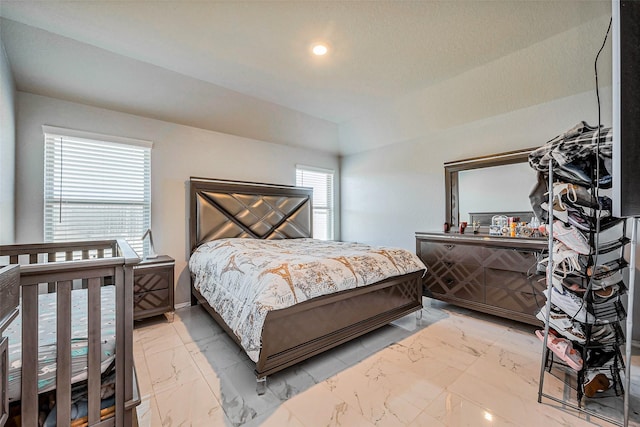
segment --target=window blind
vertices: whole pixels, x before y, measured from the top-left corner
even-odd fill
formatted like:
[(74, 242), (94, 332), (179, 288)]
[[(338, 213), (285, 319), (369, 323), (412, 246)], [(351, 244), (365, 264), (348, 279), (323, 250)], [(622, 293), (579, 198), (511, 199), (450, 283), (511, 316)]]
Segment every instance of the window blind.
[(332, 240), (334, 236), (334, 172), (329, 170), (304, 166), (297, 166), (296, 171), (296, 185), (300, 186), (313, 188), (313, 237), (317, 239), (328, 240)]
[(150, 185), (151, 143), (142, 141), (98, 135), (99, 139), (78, 136), (78, 131), (65, 132), (57, 128), (58, 132), (51, 132), (52, 128), (45, 127), (44, 237), (46, 242), (56, 242), (124, 238), (138, 254), (146, 255), (148, 242), (143, 243), (142, 236), (150, 226), (151, 200)]

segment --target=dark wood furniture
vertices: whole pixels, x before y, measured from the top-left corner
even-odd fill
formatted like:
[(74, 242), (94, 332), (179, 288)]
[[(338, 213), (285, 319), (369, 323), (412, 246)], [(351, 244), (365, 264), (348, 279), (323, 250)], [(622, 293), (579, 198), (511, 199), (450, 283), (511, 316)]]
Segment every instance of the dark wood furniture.
[[(123, 240), (12, 245), (0, 246), (0, 265), (20, 264), (19, 271), (19, 280), (12, 279), (11, 295), (21, 295), (20, 308), (22, 319), (22, 355), (33, 355), (22, 359), (21, 421), (23, 426), (38, 426), (38, 402), (38, 296), (40, 284), (49, 284), (47, 292), (57, 292), (57, 356), (56, 389), (57, 425), (69, 425), (71, 409), (71, 295), (74, 282), (81, 283), (88, 288), (88, 365), (87, 369), (88, 405), (88, 426), (133, 426), (135, 421), (135, 408), (140, 402), (134, 367), (132, 338), (133, 324), (133, 265), (139, 262), (138, 254)], [(100, 287), (104, 284), (114, 284), (116, 288), (116, 335), (115, 368), (116, 376), (115, 415), (101, 421), (100, 408), (101, 366), (101, 312)], [(0, 272), (0, 279), (2, 283), (18, 270), (3, 268)], [(3, 285), (0, 289), (0, 300), (5, 301), (8, 289)], [(4, 380), (0, 384), (0, 396), (5, 396)], [(1, 376), (6, 378), (8, 367), (3, 366)]]
[(134, 320), (137, 320), (165, 313), (173, 313), (174, 309), (174, 270), (175, 260), (168, 256), (160, 254), (157, 258), (143, 259), (134, 268)]
[(534, 317), (538, 309), (544, 306), (546, 300), (542, 292), (546, 287), (544, 275), (536, 272), (538, 257), (546, 249), (547, 239), (517, 238), (483, 235), (448, 233), (417, 233), (416, 235), (416, 253), (428, 267), (424, 282), (426, 293), (434, 298), (472, 309), (536, 325), (540, 322)]
[[(255, 368), (259, 394), (266, 376), (369, 332), (405, 315), (422, 308), (422, 270), (411, 274), (395, 277), (370, 285), (312, 299), (285, 309), (271, 311), (267, 314), (262, 333), (262, 348)], [(265, 184), (244, 183), (198, 178), (190, 178), (190, 247), (193, 252), (200, 244), (211, 240), (228, 237), (241, 237), (263, 239), (299, 238), (312, 236), (312, 189)], [(200, 293), (192, 285), (192, 302), (199, 302), (239, 345), (238, 339)]]

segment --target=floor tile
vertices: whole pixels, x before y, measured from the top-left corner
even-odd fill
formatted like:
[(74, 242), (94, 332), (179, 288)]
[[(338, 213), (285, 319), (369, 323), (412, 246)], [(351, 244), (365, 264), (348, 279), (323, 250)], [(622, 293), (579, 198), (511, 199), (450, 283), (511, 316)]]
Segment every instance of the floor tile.
[(294, 416), (303, 421), (305, 426), (311, 427), (330, 426), (342, 426), (346, 427), (357, 426), (367, 427), (376, 425), (368, 420), (358, 408), (348, 404), (338, 396), (322, 386), (316, 385), (302, 394), (296, 396), (284, 404), (291, 412)]
[(437, 395), (439, 391), (434, 391), (430, 385), (417, 379), (408, 372), (404, 371), (381, 358), (373, 357), (350, 369), (342, 372), (322, 383), (331, 393), (335, 395), (362, 414), (367, 420), (376, 425), (406, 425), (419, 415), (421, 409), (415, 404), (415, 400), (420, 400), (427, 397), (431, 393)]
[(223, 330), (207, 312), (200, 306), (196, 306), (192, 309), (176, 311), (173, 324), (172, 325), (178, 335), (185, 344), (210, 338), (220, 334), (224, 334)]
[(249, 359), (239, 346), (226, 335), (218, 335), (195, 342), (190, 342), (184, 346), (189, 352), (204, 376), (220, 372), (228, 367), (238, 363), (240, 361), (249, 361)]
[(173, 327), (168, 321), (164, 320), (164, 321), (143, 326), (133, 330), (136, 332), (134, 338), (137, 344), (141, 346), (146, 356), (148, 357), (156, 353), (173, 348), (182, 346), (184, 344)]
[(245, 362), (241, 362), (204, 377), (207, 383), (218, 400), (230, 422), (234, 425), (242, 425), (261, 415), (273, 413), (282, 402), (268, 387), (263, 395), (258, 395), (256, 391), (256, 377), (252, 369)]
[(471, 427), (482, 426), (518, 426), (519, 424), (512, 423), (494, 414), (489, 410), (483, 407), (461, 397), (453, 393), (446, 391), (430, 402), (424, 413), (436, 420), (443, 426), (467, 426)]
[(169, 388), (157, 393), (155, 397), (163, 426), (182, 426), (186, 425), (199, 426), (224, 425), (226, 421), (225, 415), (216, 398), (209, 388), (208, 384), (201, 377), (193, 381), (183, 383), (171, 388)]
[(157, 393), (165, 389), (174, 387), (181, 384), (191, 382), (201, 377), (201, 374), (186, 348), (183, 346), (166, 350), (162, 352), (156, 353), (147, 358), (147, 363), (152, 386), (154, 393)]

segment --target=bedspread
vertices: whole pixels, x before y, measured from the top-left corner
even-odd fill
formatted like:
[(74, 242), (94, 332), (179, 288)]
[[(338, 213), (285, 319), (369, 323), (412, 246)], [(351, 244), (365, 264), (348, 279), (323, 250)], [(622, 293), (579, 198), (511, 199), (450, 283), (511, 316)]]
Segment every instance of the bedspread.
[(404, 249), (368, 246), (363, 244), (305, 239), (267, 240), (235, 238), (217, 240), (203, 244), (191, 255), (189, 266), (195, 287), (223, 319), (238, 338), (247, 354), (254, 362), (258, 362), (261, 340), (261, 332), (267, 313), (272, 310), (282, 309), (312, 298), (375, 283), (387, 278), (427, 269), (415, 254)]

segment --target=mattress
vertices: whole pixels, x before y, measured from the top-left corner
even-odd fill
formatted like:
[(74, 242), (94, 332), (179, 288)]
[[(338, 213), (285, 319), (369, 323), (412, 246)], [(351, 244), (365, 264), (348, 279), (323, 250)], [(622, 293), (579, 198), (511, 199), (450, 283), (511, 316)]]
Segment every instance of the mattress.
[(375, 247), (364, 244), (306, 239), (267, 240), (235, 238), (211, 241), (198, 247), (189, 260), (189, 266), (193, 279), (193, 285), (223, 319), (238, 338), (245, 351), (254, 362), (258, 362), (261, 343), (261, 333), (267, 313), (273, 310), (283, 309), (316, 297), (372, 284), (388, 278), (427, 269), (414, 253), (399, 248)]
[[(56, 293), (39, 295), (38, 348), (38, 392), (40, 393), (55, 389), (56, 363)], [(88, 293), (86, 289), (78, 289), (71, 292), (72, 298), (71, 331), (72, 383), (85, 380), (87, 376), (88, 328), (88, 310), (87, 301)], [(105, 371), (115, 358), (115, 296), (115, 286), (102, 286), (101, 291), (101, 372)], [(6, 329), (5, 334), (9, 339), (8, 355), (9, 359), (8, 384), (8, 397), (10, 402), (19, 400), (21, 393), (22, 352), (21, 337), (21, 314)]]

